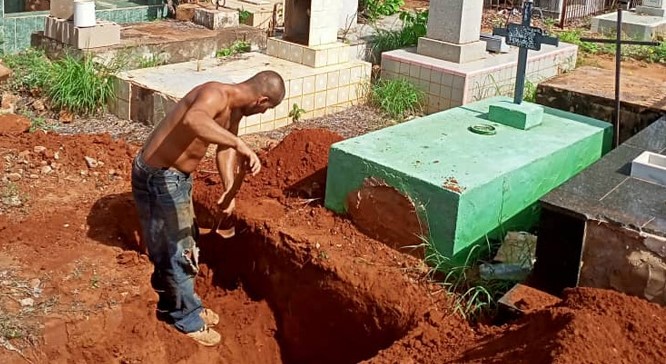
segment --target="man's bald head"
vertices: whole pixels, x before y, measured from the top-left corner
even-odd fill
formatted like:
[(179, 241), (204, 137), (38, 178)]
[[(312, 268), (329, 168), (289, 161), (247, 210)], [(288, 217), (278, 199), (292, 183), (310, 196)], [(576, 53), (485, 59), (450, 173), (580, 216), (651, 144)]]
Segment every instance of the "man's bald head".
[(267, 97), (272, 107), (274, 107), (281, 103), (285, 96), (285, 86), (283, 78), (276, 72), (272, 71), (263, 71), (258, 73), (251, 78), (244, 82), (261, 97)]

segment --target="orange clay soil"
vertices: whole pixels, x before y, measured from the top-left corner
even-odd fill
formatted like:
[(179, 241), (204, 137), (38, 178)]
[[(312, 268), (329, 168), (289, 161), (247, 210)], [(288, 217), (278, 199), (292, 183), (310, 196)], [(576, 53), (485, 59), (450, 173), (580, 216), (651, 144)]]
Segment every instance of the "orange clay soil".
[[(418, 259), (396, 251), (362, 234), (347, 219), (334, 215), (321, 206), (328, 146), (341, 138), (323, 130), (294, 131), (284, 144), (260, 155), (265, 164), (259, 177), (248, 177), (239, 195), (236, 214), (236, 237), (226, 240), (216, 236), (201, 235), (201, 272), (197, 280), (197, 290), (206, 305), (219, 313), (222, 342), (217, 348), (202, 348), (154, 317), (155, 295), (148, 282), (152, 268), (143, 251), (129, 185), (130, 164), (138, 147), (103, 136), (63, 136), (41, 133), (0, 134), (0, 146), (5, 174), (20, 175), (2, 183), (4, 201), (14, 195), (23, 205), (0, 209), (0, 286), (1, 324), (21, 329), (22, 336), (9, 341), (21, 354), (0, 348), (0, 363), (54, 363), (79, 362), (130, 363), (536, 363), (659, 363), (666, 357), (666, 309), (616, 292), (591, 289), (568, 290), (562, 301), (545, 309), (533, 311), (504, 326), (473, 326), (451, 313), (450, 303), (438, 287), (423, 281), (424, 268)], [(220, 191), (217, 174), (195, 173), (195, 207), (202, 226), (211, 225)], [(212, 161), (205, 161), (202, 170), (215, 170)], [(83, 157), (93, 158), (97, 163), (91, 169)]]

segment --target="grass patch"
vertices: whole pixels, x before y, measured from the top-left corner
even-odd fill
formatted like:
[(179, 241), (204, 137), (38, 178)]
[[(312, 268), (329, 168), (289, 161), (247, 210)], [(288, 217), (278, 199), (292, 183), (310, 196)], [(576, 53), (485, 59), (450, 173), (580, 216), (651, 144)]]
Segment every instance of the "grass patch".
[(403, 27), (398, 30), (375, 29), (376, 34), (373, 37), (373, 50), (375, 54), (380, 54), (383, 52), (417, 45), (418, 38), (426, 35), (428, 11), (423, 11), (410, 12), (404, 11), (400, 13), (400, 18), (403, 22)]
[(428, 275), (429, 279), (441, 285), (453, 301), (453, 311), (468, 320), (473, 321), (494, 316), (498, 308), (498, 300), (511, 288), (517, 283), (516, 281), (482, 278), (479, 273), (479, 265), (487, 260), (493, 248), (488, 240), (486, 246), (476, 246), (471, 249), (463, 263), (456, 263), (438, 251), (435, 245), (422, 237), (423, 244), (421, 246), (426, 252), (425, 261), (430, 268)]
[(103, 65), (96, 62), (90, 54), (79, 57), (68, 54), (55, 61), (49, 60), (42, 50), (28, 49), (17, 54), (8, 55), (3, 58), (4, 63), (15, 72), (9, 82), (12, 89), (20, 93), (28, 93), (34, 96), (47, 95), (50, 102), (50, 106), (57, 110), (66, 110), (72, 113), (85, 116), (95, 114), (103, 110), (109, 100), (115, 96), (113, 86), (112, 77), (123, 65), (119, 62), (113, 61), (108, 65)]
[(115, 69), (95, 63), (92, 56), (85, 56), (77, 59), (69, 54), (54, 63), (52, 81), (47, 89), (47, 93), (53, 106), (58, 109), (64, 109), (79, 115), (90, 115), (97, 114), (115, 95), (112, 79)]
[(216, 57), (220, 58), (232, 56), (237, 54), (249, 52), (251, 49), (251, 44), (245, 41), (239, 40), (233, 42), (229, 47), (221, 49), (216, 52)]
[[(622, 49), (621, 53), (623, 57), (651, 63), (666, 63), (666, 41), (662, 41), (658, 46), (622, 45)], [(616, 48), (614, 44), (604, 44), (581, 41), (580, 37), (584, 37), (581, 29), (574, 29), (558, 32), (559, 39), (563, 42), (577, 45), (582, 53), (587, 54), (604, 54), (615, 55)], [(607, 35), (608, 38), (614, 38), (616, 34)]]
[(370, 87), (369, 97), (370, 104), (385, 112), (391, 117), (397, 120), (400, 120), (412, 115), (422, 112), (426, 96), (424, 92), (419, 89), (413, 84), (406, 80), (402, 79), (388, 80), (384, 79), (380, 79)]
[(374, 21), (384, 16), (389, 16), (395, 14), (399, 12), (401, 7), (405, 5), (404, 0), (359, 0), (359, 12), (371, 21)]
[(9, 84), (11, 88), (19, 92), (38, 93), (45, 89), (51, 79), (53, 72), (53, 66), (50, 60), (46, 56), (43, 51), (30, 48), (22, 52), (15, 54), (11, 54), (3, 56), (3, 63), (13, 71)]

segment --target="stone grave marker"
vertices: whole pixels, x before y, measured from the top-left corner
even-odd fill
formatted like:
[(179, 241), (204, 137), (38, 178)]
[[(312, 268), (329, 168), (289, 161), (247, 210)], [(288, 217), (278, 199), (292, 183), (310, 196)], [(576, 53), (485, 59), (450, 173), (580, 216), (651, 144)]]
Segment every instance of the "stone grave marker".
[(486, 54), (486, 43), (480, 40), (480, 32), (483, 10), (483, 0), (458, 0), (454, 1), (440, 0), (430, 1), (426, 36), (418, 40), (417, 53), (423, 55), (458, 63), (465, 63), (483, 58)]
[(274, 57), (283, 59), (315, 68), (345, 63), (349, 62), (350, 50), (349, 45), (338, 41), (337, 36), (339, 15), (341, 11), (342, 2), (335, 0), (286, 0), (284, 15), (284, 34), (281, 38), (275, 37), (269, 38), (267, 42), (267, 54)]

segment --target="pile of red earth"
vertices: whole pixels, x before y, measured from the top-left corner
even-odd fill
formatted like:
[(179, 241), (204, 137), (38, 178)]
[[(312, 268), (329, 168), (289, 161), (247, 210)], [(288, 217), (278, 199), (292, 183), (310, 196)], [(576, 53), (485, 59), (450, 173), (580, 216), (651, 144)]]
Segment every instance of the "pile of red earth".
[[(501, 326), (480, 326), (473, 329), (465, 322), (442, 313), (436, 304), (426, 308), (426, 313), (418, 317), (413, 330), (368, 361), (374, 363), (638, 363), (662, 363), (666, 361), (666, 308), (613, 291), (585, 288), (566, 290), (562, 301), (547, 308), (532, 311), (512, 323)], [(248, 177), (239, 197), (247, 203), (260, 198), (284, 199), (293, 190), (309, 186), (312, 197), (322, 197), (329, 145), (343, 138), (331, 132), (320, 130), (295, 131), (272, 150), (260, 153), (264, 166), (259, 177)], [(85, 157), (93, 158), (104, 163), (104, 168), (112, 168), (128, 172), (135, 147), (111, 139), (107, 136), (61, 136), (33, 133), (8, 136), (0, 134), (0, 148), (35, 152), (34, 146), (42, 146), (53, 155), (40, 149), (40, 160), (54, 161), (55, 151), (59, 152), (57, 161), (70, 171), (87, 168)], [(214, 201), (219, 195), (219, 181), (216, 174), (197, 173), (195, 192)], [(302, 220), (289, 220), (294, 224), (301, 224), (305, 230), (322, 215), (330, 219), (330, 213), (318, 206), (315, 214), (296, 215)], [(345, 229), (353, 230), (351, 223), (343, 221)], [(350, 250), (340, 250), (340, 252), (351, 256)], [(357, 239), (357, 245), (366, 244), (363, 240)], [(330, 270), (334, 272), (344, 266)], [(207, 165), (215, 166), (208, 160)], [(360, 246), (353, 249), (364, 249)]]
[[(414, 362), (533, 363), (657, 363), (666, 361), (666, 308), (613, 291), (585, 288), (578, 288), (566, 291), (562, 302), (548, 308), (530, 312), (517, 321), (500, 327), (484, 326), (477, 328), (478, 335), (470, 335), (468, 330), (453, 324), (450, 316), (427, 316), (411, 333), (369, 361), (374, 363), (407, 362), (405, 358), (412, 358)], [(331, 132), (319, 130), (295, 131), (272, 150), (261, 154), (264, 167), (258, 178), (248, 177), (239, 196), (245, 200), (265, 196), (281, 198), (302, 181), (324, 187), (329, 145), (343, 138)], [(209, 188), (216, 184), (209, 178)], [(272, 187), (266, 192), (266, 184)]]

